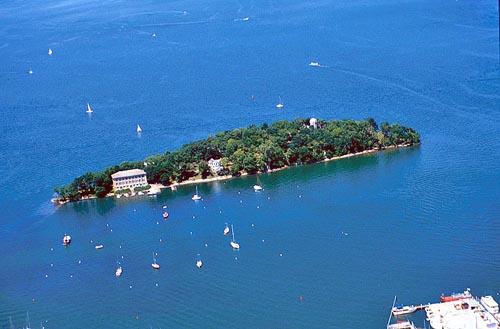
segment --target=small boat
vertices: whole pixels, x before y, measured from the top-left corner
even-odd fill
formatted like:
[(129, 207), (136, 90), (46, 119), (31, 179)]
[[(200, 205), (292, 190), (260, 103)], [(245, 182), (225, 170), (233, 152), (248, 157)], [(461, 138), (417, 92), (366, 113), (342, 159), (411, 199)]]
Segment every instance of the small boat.
[(499, 307), (498, 303), (494, 300), (492, 296), (485, 296), (480, 298), (480, 301), (484, 308), (490, 313), (494, 315), (499, 313)]
[(120, 194), (116, 194), (116, 198), (121, 198), (122, 195)]
[(244, 21), (248, 21), (251, 19), (249, 17), (245, 17), (240, 20)]
[(199, 268), (201, 268), (203, 265), (202, 261), (200, 260), (199, 259), (196, 263), (196, 266)]
[(105, 247), (101, 244), (102, 245), (97, 245), (96, 244), (95, 249), (101, 249)]
[(260, 181), (258, 174), (257, 176), (257, 181), (256, 185), (253, 186), (254, 191), (261, 191), (263, 190), (262, 185)]
[(169, 215), (168, 212), (164, 212), (163, 214), (163, 218), (166, 219), (170, 216)]
[[(407, 321), (398, 321), (395, 323), (391, 324), (392, 315), (394, 314), (394, 310), (399, 308), (395, 307), (397, 296), (395, 296), (394, 299), (392, 306), (390, 315), (387, 324), (386, 329), (417, 329), (413, 322)], [(400, 308), (403, 309), (403, 307)]]
[(233, 249), (239, 249), (240, 247), (240, 245), (235, 241), (234, 234), (234, 228), (232, 224), (231, 228), (232, 234), (232, 239), (230, 243), (230, 245), (231, 245)]
[(155, 269), (160, 269), (160, 265), (159, 264), (158, 265), (155, 257), (155, 253), (153, 251), (153, 260), (152, 267)]
[(139, 124), (137, 124), (137, 128), (136, 129), (137, 133), (141, 133), (142, 131), (142, 129)]
[(280, 95), (279, 98), (279, 102), (276, 106), (276, 108), (283, 108), (284, 106), (283, 102), (282, 101)]
[(226, 225), (223, 232), (225, 236), (226, 235), (229, 234), (230, 230), (227, 223), (226, 224)]
[(400, 316), (409, 314), (413, 313), (417, 311), (417, 308), (414, 306), (406, 306), (398, 305), (400, 306), (393, 307), (392, 310), (392, 314), (395, 316)]
[(28, 72), (30, 75), (33, 74), (33, 70), (30, 68)]
[(155, 196), (161, 193), (161, 190), (157, 189), (151, 189), (147, 194), (150, 196)]
[(66, 234), (63, 238), (63, 244), (65, 245), (69, 245), (71, 242), (71, 236), (67, 235)]
[(196, 185), (196, 193), (193, 195), (192, 200), (197, 201), (197, 200), (201, 200), (202, 197), (198, 194), (198, 190)]
[(88, 102), (87, 104), (87, 108), (86, 113), (88, 114), (92, 114), (93, 112), (93, 111), (90, 106)]
[(455, 301), (463, 299), (472, 298), (469, 287), (467, 290), (462, 293), (455, 293), (449, 296), (446, 296), (443, 294), (440, 296), (441, 302), (446, 302)]
[(320, 67), (321, 65), (317, 62), (310, 62), (309, 65), (310, 66)]
[(49, 48), (48, 51), (48, 55), (52, 55), (53, 51)]
[(394, 324), (389, 324), (387, 325), (387, 329), (417, 329), (413, 322), (407, 321), (401, 321)]
[(121, 276), (122, 272), (122, 267), (120, 266), (116, 269), (115, 276), (117, 277)]

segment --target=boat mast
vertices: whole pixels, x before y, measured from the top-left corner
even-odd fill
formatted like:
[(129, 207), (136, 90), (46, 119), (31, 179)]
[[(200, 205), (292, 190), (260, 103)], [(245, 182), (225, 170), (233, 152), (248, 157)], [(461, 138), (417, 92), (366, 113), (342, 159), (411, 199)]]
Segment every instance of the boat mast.
[(392, 311), (395, 305), (397, 296), (395, 296), (394, 299), (393, 304), (391, 308), (389, 319), (388, 318), (387, 326), (389, 326), (392, 316)]

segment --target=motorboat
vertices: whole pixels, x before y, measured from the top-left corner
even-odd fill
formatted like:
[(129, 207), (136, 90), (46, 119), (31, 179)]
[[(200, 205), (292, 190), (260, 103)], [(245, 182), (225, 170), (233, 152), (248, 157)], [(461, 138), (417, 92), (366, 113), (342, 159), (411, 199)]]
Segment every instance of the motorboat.
[(484, 296), (480, 298), (480, 302), (486, 310), (490, 313), (494, 315), (499, 313), (499, 307), (498, 303), (494, 300), (492, 296)]
[(441, 302), (446, 302), (455, 301), (463, 299), (472, 298), (472, 296), (470, 292), (470, 289), (469, 288), (462, 293), (455, 293), (451, 295), (447, 296), (446, 296), (443, 294), (440, 296)]
[(63, 244), (65, 245), (69, 245), (71, 242), (71, 236), (67, 235), (66, 234), (63, 238)]
[(101, 244), (102, 245), (97, 245), (96, 244), (95, 249), (101, 249), (105, 247)]
[(121, 276), (122, 272), (122, 268), (120, 265), (116, 270), (115, 274), (117, 277)]
[(230, 230), (227, 224), (227, 222), (223, 232), (224, 234), (225, 235), (229, 234)]
[(163, 214), (163, 218), (166, 219), (170, 216), (169, 215), (168, 212), (164, 212)]
[(389, 324), (387, 325), (387, 329), (417, 329), (413, 322), (407, 321), (401, 321), (394, 324)]

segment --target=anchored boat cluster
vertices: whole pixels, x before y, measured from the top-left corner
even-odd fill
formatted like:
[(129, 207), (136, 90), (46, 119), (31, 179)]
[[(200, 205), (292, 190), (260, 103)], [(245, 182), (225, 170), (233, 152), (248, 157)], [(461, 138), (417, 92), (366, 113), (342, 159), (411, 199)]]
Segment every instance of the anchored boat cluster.
[[(429, 323), (431, 328), (436, 329), (485, 329), (500, 328), (500, 317), (498, 304), (492, 296), (474, 297), (470, 292), (469, 288), (462, 293), (454, 294), (448, 296), (440, 295), (441, 302), (437, 303), (415, 306), (394, 306), (396, 299), (395, 298), (387, 326), (387, 329), (417, 329), (414, 323), (405, 317), (420, 310), (424, 310), (426, 314), (426, 322)], [(390, 323), (395, 321), (397, 323)]]

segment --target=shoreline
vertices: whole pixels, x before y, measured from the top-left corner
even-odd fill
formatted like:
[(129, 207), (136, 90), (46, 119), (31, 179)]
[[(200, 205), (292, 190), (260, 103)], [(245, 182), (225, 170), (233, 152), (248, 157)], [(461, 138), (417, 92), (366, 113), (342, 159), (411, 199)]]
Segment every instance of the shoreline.
[[(144, 195), (148, 196), (155, 195), (160, 194), (163, 189), (168, 189), (175, 190), (179, 186), (191, 185), (205, 183), (209, 183), (234, 179), (250, 175), (246, 172), (236, 176), (230, 175), (207, 178), (200, 178), (178, 182), (168, 185), (164, 185), (159, 183), (153, 184), (149, 184), (152, 188), (148, 191), (153, 193), (149, 194), (145, 191)], [(363, 155), (376, 153), (387, 150), (420, 145), (420, 143), (411, 144), (394, 145), (378, 149), (372, 149), (363, 151), (325, 159), (315, 163), (320, 163), (333, 161)], [(291, 167), (286, 165), (280, 168), (272, 169), (265, 172), (259, 172), (256, 174), (273, 173), (290, 168)], [(51, 202), (59, 206), (69, 203), (69, 201), (60, 202), (55, 199), (51, 199)], [(95, 196), (89, 196), (78, 201), (85, 201), (93, 199), (99, 199)], [(105, 198), (115, 197), (115, 193), (109, 193)]]
[[(201, 178), (192, 180), (188, 180), (178, 183), (174, 183), (169, 185), (157, 184), (149, 184), (159, 189), (170, 188), (179, 186), (196, 184), (209, 182), (223, 181), (237, 178), (250, 175), (246, 172), (241, 174), (238, 176), (233, 176), (231, 175), (214, 177), (203, 179)], [(329, 158), (317, 162), (315, 163), (320, 163), (333, 161), (362, 155), (369, 154), (377, 153), (381, 151), (389, 150), (397, 148), (416, 146), (421, 143), (417, 143), (412, 145), (406, 144), (389, 146), (381, 149), (372, 149), (354, 153), (350, 153), (345, 155)], [(284, 170), (291, 167), (286, 165), (280, 168), (272, 169), (265, 172), (259, 172), (256, 174), (272, 173)]]

